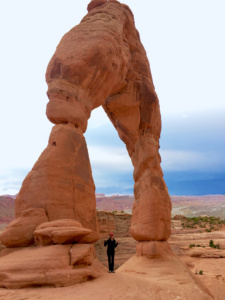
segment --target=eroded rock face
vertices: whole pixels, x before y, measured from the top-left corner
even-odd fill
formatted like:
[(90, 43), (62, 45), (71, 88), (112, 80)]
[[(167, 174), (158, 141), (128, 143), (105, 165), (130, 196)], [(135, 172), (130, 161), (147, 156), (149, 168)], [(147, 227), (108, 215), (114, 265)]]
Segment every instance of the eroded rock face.
[(172, 252), (169, 243), (166, 241), (152, 241), (150, 242), (146, 241), (144, 242), (139, 242), (136, 247), (136, 252), (138, 257), (140, 256), (144, 256), (150, 258), (155, 258), (171, 255)]
[[(50, 135), (48, 145), (24, 181), (15, 203), (15, 212), (17, 219), (22, 212), (32, 208), (45, 209), (49, 222), (65, 219), (72, 219), (79, 222), (89, 233), (81, 238), (78, 243), (92, 243), (99, 239), (99, 229), (96, 214), (96, 207), (95, 190), (86, 142), (84, 136), (92, 110), (102, 105), (118, 133), (121, 140), (125, 143), (133, 164), (135, 185), (134, 189), (135, 199), (130, 230), (131, 235), (139, 242), (166, 241), (170, 235), (171, 226), (170, 222), (171, 202), (160, 165), (159, 142), (161, 127), (161, 121), (159, 103), (153, 83), (148, 60), (138, 32), (135, 27), (133, 14), (126, 5), (121, 4), (117, 1), (93, 0), (88, 6), (88, 12), (79, 25), (70, 30), (61, 40), (48, 66), (46, 74), (49, 101), (46, 112), (48, 119), (55, 124)], [(47, 245), (51, 243), (57, 243), (78, 242), (73, 239), (82, 227), (70, 229), (68, 234), (64, 228), (56, 230), (49, 225), (45, 228), (37, 229), (35, 234), (38, 245)], [(68, 273), (71, 279), (65, 284), (79, 282), (87, 278), (77, 271), (76, 275), (72, 276), (65, 265), (64, 272), (51, 272), (47, 275), (47, 281), (56, 283), (64, 275)], [(0, 276), (11, 278), (4, 286), (25, 286), (18, 274), (17, 278), (18, 282), (14, 285), (12, 276), (7, 275), (7, 270), (0, 269)], [(37, 271), (33, 276), (33, 284), (45, 284), (46, 280), (41, 272)], [(17, 265), (12, 253), (3, 257), (6, 267), (8, 258), (10, 271)], [(149, 252), (155, 244), (142, 248), (141, 243), (138, 248), (142, 255)], [(31, 253), (39, 255), (39, 251), (46, 252), (41, 248)], [(35, 230), (37, 226), (34, 220), (30, 220), (30, 224), (35, 223)], [(46, 247), (56, 247), (51, 249), (59, 249), (56, 245)], [(23, 250), (20, 255), (27, 255)], [(83, 246), (82, 251), (86, 252)]]
[(123, 237), (130, 236), (129, 230), (131, 223), (131, 215), (122, 213), (123, 214), (117, 213), (115, 214), (110, 212), (102, 211), (98, 211), (97, 214), (97, 218), (99, 223), (100, 231), (100, 238), (106, 238), (110, 232), (113, 232), (116, 236), (117, 237)]

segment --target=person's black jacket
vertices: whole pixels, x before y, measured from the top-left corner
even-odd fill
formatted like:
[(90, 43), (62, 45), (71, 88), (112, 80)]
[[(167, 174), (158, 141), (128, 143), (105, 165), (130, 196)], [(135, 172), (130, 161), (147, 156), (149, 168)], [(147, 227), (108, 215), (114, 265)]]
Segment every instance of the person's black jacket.
[(104, 241), (104, 246), (108, 246), (107, 249), (107, 254), (114, 254), (115, 252), (115, 248), (116, 248), (118, 244), (119, 243), (114, 240), (116, 239), (111, 240), (109, 237), (109, 239)]

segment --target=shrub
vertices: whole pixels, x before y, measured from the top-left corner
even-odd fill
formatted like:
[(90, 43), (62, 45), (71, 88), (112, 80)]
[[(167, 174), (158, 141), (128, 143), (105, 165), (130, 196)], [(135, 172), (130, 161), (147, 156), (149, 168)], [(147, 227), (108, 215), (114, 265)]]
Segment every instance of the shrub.
[(216, 244), (215, 247), (215, 248), (220, 249), (220, 244)]
[(220, 249), (220, 244), (214, 244), (213, 240), (210, 240), (209, 245), (211, 248), (215, 248)]
[(209, 242), (209, 247), (215, 248), (215, 246), (213, 241), (212, 238)]
[(189, 246), (190, 248), (195, 247), (195, 244), (190, 244)]
[(203, 275), (203, 270), (200, 270), (199, 273), (199, 275)]
[(193, 218), (194, 224), (198, 224), (199, 222), (199, 218), (197, 217), (195, 217)]

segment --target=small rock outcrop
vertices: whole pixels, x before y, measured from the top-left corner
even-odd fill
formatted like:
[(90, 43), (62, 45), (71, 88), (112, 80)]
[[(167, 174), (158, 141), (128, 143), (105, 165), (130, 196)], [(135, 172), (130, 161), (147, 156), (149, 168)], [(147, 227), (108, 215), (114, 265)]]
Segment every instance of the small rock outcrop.
[[(121, 139), (125, 143), (134, 168), (134, 194), (135, 198), (130, 230), (131, 236), (141, 244), (137, 246), (137, 255), (146, 256), (156, 255), (162, 244), (163, 251), (170, 251), (167, 241), (171, 233), (171, 202), (160, 165), (159, 142), (161, 127), (161, 118), (158, 98), (154, 86), (147, 56), (135, 26), (133, 15), (129, 7), (113, 0), (93, 0), (88, 6), (88, 13), (79, 24), (64, 35), (49, 63), (46, 74), (49, 101), (46, 112), (48, 119), (55, 124), (50, 135), (47, 147), (43, 152), (24, 181), (15, 203), (16, 228), (11, 224), (3, 233), (0, 239), (7, 247), (18, 247), (31, 246), (35, 242), (37, 247), (30, 247), (14, 252), (6, 252), (0, 263), (0, 285), (6, 287), (18, 287), (39, 284), (68, 285), (96, 276), (93, 254), (88, 246), (78, 247), (72, 246), (72, 260), (68, 259), (71, 246), (58, 244), (71, 243), (92, 244), (100, 238), (96, 212), (95, 189), (86, 142), (84, 136), (92, 110), (100, 106), (103, 107)], [(42, 209), (47, 217), (41, 219), (29, 218), (29, 235), (16, 244), (12, 236), (15, 229), (18, 236), (24, 236), (26, 221), (23, 214), (30, 209)], [(79, 222), (81, 226), (62, 224), (67, 219)], [(76, 266), (79, 261), (93, 263), (85, 265), (81, 268)], [(61, 254), (62, 264), (53, 265)], [(82, 254), (76, 260), (75, 250)], [(27, 278), (21, 275), (25, 267)]]
[(0, 237), (2, 244), (9, 248), (18, 247), (25, 247), (33, 244), (34, 242), (34, 232), (38, 225), (48, 221), (45, 210), (42, 208), (29, 208), (21, 213), (21, 214), (18, 218), (11, 222), (3, 232)]

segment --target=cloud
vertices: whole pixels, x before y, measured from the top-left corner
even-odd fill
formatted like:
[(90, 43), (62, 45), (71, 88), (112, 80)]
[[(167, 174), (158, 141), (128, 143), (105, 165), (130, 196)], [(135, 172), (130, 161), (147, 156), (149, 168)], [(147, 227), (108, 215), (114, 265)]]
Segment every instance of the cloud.
[(166, 171), (205, 171), (223, 169), (225, 169), (225, 162), (222, 157), (220, 153), (215, 154), (214, 152), (206, 152), (208, 151), (202, 152), (197, 151), (167, 150), (160, 150), (162, 161), (162, 169)]
[(99, 107), (97, 108), (91, 112), (91, 116), (89, 120), (88, 121), (88, 129), (96, 129), (102, 126), (103, 126), (109, 122), (109, 119), (107, 115), (103, 109), (102, 107)]
[(13, 169), (6, 169), (8, 170), (2, 169), (0, 172), (0, 195), (8, 194), (13, 195), (17, 193), (19, 191), (23, 181), (29, 170), (24, 168), (15, 168)]
[(100, 146), (92, 145), (88, 147), (89, 154), (92, 167), (95, 168), (105, 169), (106, 171), (110, 170), (123, 171), (133, 171), (133, 167), (129, 156), (125, 147), (118, 147)]

